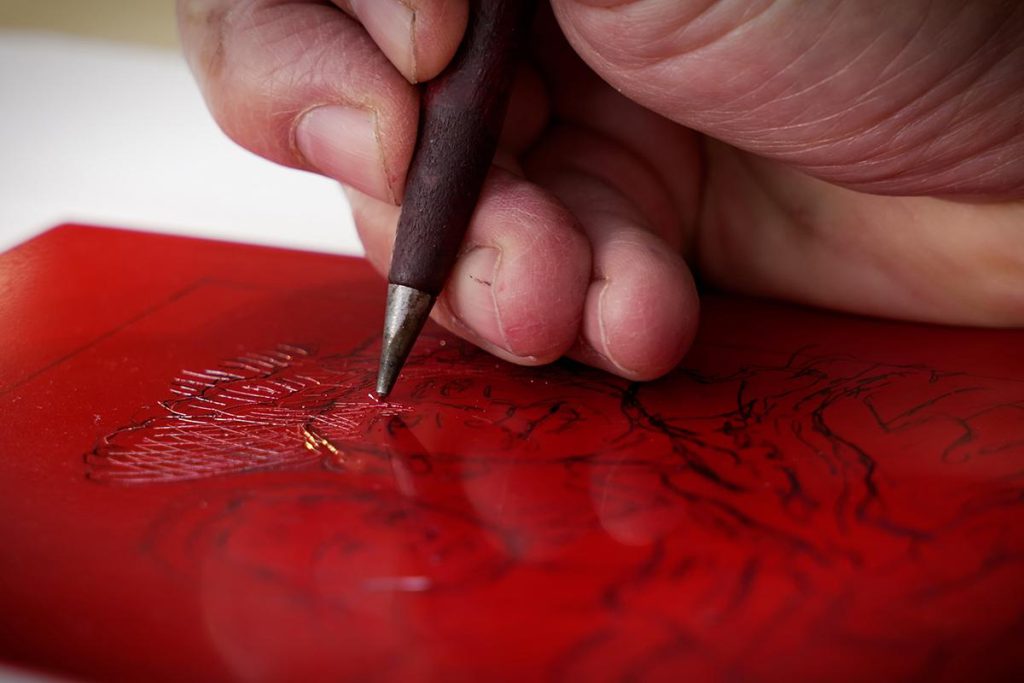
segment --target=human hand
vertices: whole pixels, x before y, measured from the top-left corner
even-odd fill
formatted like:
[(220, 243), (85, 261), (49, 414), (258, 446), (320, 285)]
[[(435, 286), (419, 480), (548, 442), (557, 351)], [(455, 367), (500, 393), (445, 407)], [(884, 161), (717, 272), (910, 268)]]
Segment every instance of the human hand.
[[(699, 304), (690, 268), (713, 286), (868, 314), (959, 324), (1016, 325), (1024, 323), (1024, 33), (1024, 6), (1014, 2), (945, 0), (799, 2), (794, 0), (551, 0), (553, 12), (544, 11), (515, 85), (500, 149), (451, 279), (433, 314), (437, 322), (504, 359), (529, 365), (570, 356), (631, 379), (653, 378), (674, 367), (693, 339)], [(418, 83), (439, 74), (455, 52), (466, 24), (466, 0), (337, 0), (334, 4), (261, 0), (179, 0), (179, 18), (186, 53), (216, 120), (237, 143), (270, 160), (332, 176), (346, 186), (367, 256), (382, 273), (387, 271), (405, 176), (417, 135)]]

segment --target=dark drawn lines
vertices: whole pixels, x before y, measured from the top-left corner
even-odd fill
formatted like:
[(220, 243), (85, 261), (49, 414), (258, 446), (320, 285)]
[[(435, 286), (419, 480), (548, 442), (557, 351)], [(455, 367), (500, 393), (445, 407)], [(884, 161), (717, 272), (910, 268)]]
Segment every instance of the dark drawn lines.
[[(422, 593), (446, 606), (460, 595), (485, 600), (518, 581), (543, 582), (564, 574), (567, 594), (592, 586), (591, 603), (574, 593), (573, 610), (586, 610), (586, 626), (571, 632), (548, 671), (565, 676), (599, 667), (607, 651), (640, 632), (651, 640), (635, 645), (622, 677), (643, 676), (665, 661), (699, 651), (716, 633), (746, 626), (750, 644), (730, 666), (738, 678), (768, 648), (812, 639), (856, 648), (930, 647), (931, 619), (913, 620), (916, 603), (899, 613), (909, 622), (879, 625), (871, 619), (898, 609), (888, 589), (942, 609), (1022, 566), (1020, 536), (998, 526), (1024, 510), (1021, 384), (801, 350), (780, 361), (768, 355), (712, 348), (708, 367), (682, 369), (662, 384), (629, 384), (567, 362), (539, 372), (502, 365), (467, 346), (427, 335), (404, 380), (416, 410), (368, 402), (376, 358), (369, 344), (342, 355), (291, 346), (237, 359), (208, 371), (182, 373), (158, 415), (110, 435), (89, 458), (90, 477), (111, 482), (163, 481), (319, 463), (328, 470), (313, 495), (302, 484), (252, 492), (189, 538), (191, 556), (209, 557), (207, 544), (245, 549), (253, 573), (261, 567), (263, 546), (244, 547), (240, 528), (255, 528), (293, 503), (322, 523), (323, 539), (312, 538), (317, 564), (353, 581), (346, 601), (381, 592)], [(399, 547), (419, 559), (401, 572), (357, 575), (350, 568)], [(335, 482), (328, 480), (350, 448), (371, 454), (371, 468)], [(916, 501), (915, 486), (944, 499)], [(862, 622), (882, 634), (862, 643)], [(591, 549), (585, 562), (571, 553), (580, 546)], [(313, 537), (320, 527), (301, 525)]]
[[(827, 510), (843, 534), (865, 524), (896, 538), (928, 540), (929, 529), (897, 519), (885, 500), (886, 465), (896, 456), (884, 444), (887, 437), (934, 432), (937, 424), (956, 424), (960, 430), (932, 449), (947, 455), (972, 444), (978, 454), (1011, 456), (1023, 446), (1019, 436), (976, 443), (979, 422), (1024, 406), (1012, 393), (970, 377), (921, 367), (859, 362), (856, 358), (798, 351), (779, 364), (742, 361), (710, 371), (682, 369), (676, 377), (678, 405), (658, 396), (657, 385), (629, 384), (568, 364), (547, 371), (541, 398), (531, 400), (527, 385), (539, 375), (508, 367), (495, 374), (491, 359), (459, 344), (433, 345), (410, 367), (407, 380), (419, 409), (378, 405), (367, 398), (375, 357), (366, 343), (350, 354), (325, 354), (295, 346), (281, 346), (267, 353), (249, 354), (206, 371), (184, 371), (172, 384), (173, 399), (161, 403), (157, 415), (109, 435), (87, 459), (91, 479), (129, 483), (197, 478), (272, 468), (336, 462), (348, 446), (410, 450), (428, 477), (434, 462), (517, 466), (516, 451), (552, 444), (563, 450), (535, 462), (544, 468), (603, 467), (606, 461), (644, 471), (661, 480), (669, 495), (716, 512), (708, 517), (719, 527), (757, 528), (803, 552), (817, 545), (797, 532)], [(409, 427), (423, 431), (427, 418), (434, 433), (479, 433), (460, 447), (457, 440), (440, 449), (418, 443)], [(774, 496), (792, 529), (758, 519), (749, 512), (766, 495)], [(385, 425), (391, 444), (365, 445), (377, 424)], [(406, 428), (394, 432), (392, 416), (405, 414)], [(707, 391), (687, 400), (687, 385)], [(862, 412), (868, 423), (850, 422)]]

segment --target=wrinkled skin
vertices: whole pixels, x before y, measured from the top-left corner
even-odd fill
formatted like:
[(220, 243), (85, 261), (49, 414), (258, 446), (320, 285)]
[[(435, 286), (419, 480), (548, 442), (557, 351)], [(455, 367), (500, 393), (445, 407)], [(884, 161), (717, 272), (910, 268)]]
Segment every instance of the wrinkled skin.
[[(433, 315), (441, 324), (502, 358), (525, 364), (546, 363), (565, 354), (634, 380), (656, 377), (675, 365), (691, 343), (698, 318), (698, 299), (691, 271), (713, 286), (862, 313), (955, 324), (1014, 326), (1024, 321), (1024, 4), (1010, 0), (553, 0), (541, 8), (528, 60), (517, 79), (502, 145), (451, 280)], [(457, 47), (466, 23), (466, 0), (338, 0), (333, 3), (259, 0), (178, 0), (181, 31), (188, 58), (217, 122), (237, 143), (273, 161), (326, 174), (345, 184), (368, 257), (385, 273), (418, 119), (418, 83), (439, 74)]]

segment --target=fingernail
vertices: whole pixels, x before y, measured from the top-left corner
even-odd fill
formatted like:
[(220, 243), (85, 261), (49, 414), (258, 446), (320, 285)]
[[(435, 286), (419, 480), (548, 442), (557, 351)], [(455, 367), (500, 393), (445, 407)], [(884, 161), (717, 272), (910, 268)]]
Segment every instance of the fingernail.
[(356, 0), (353, 4), (353, 9), (364, 27), (381, 50), (395, 66), (401, 72), (412, 82), (416, 82), (416, 70), (414, 24), (414, 11), (400, 0)]
[(296, 125), (295, 142), (298, 149), (307, 162), (320, 172), (383, 201), (396, 202), (388, 180), (377, 135), (375, 114), (370, 110), (342, 105), (326, 105), (309, 110)]
[(612, 351), (609, 331), (607, 307), (607, 296), (611, 290), (611, 280), (605, 280), (598, 296), (597, 311), (599, 339), (601, 348), (598, 353), (622, 375), (627, 377), (635, 375), (635, 371), (623, 365), (615, 356)]
[(465, 254), (458, 260), (447, 285), (449, 302), (453, 313), (459, 321), (484, 340), (510, 352), (501, 325), (495, 293), (500, 262), (500, 251), (492, 247), (478, 247)]
[(604, 297), (610, 286), (610, 281), (602, 278), (591, 282), (589, 288), (587, 296), (587, 309), (584, 313), (583, 328), (575, 343), (573, 350), (573, 357), (583, 363), (612, 371), (617, 369), (616, 364), (606, 356), (607, 342), (607, 337), (604, 306)]

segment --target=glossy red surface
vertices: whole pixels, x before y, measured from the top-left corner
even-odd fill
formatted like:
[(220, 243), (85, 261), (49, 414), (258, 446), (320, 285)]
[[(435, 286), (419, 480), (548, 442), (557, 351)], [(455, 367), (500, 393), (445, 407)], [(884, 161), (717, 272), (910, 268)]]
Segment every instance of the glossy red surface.
[(388, 405), (368, 396), (376, 365), (383, 283), (359, 260), (81, 227), (64, 227), (0, 256), (0, 415), (0, 656), (11, 662), (93, 680), (184, 680), (1000, 680), (1024, 673), (1024, 332), (949, 329), (867, 320), (736, 298), (709, 296), (697, 345), (678, 372), (659, 382), (638, 386), (570, 363), (533, 370), (506, 365), (435, 329), (428, 329)]

